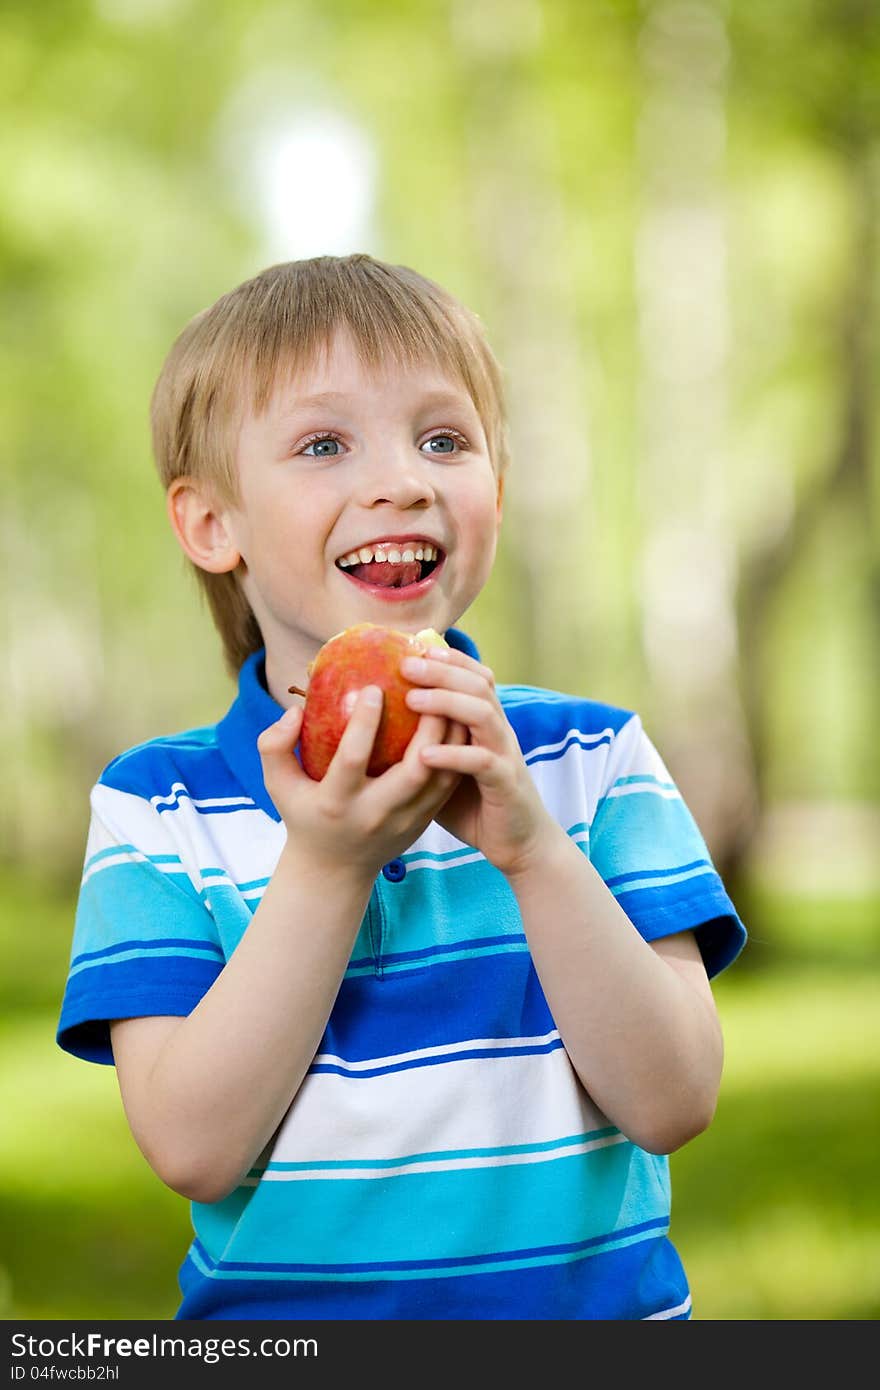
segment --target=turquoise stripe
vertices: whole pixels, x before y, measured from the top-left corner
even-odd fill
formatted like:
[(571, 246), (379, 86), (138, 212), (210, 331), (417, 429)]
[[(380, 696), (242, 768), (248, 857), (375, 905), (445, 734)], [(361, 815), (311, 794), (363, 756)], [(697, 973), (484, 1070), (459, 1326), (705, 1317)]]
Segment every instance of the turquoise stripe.
[[(156, 893), (161, 893), (165, 889), (172, 891), (175, 899), (180, 889), (197, 901), (199, 894), (178, 856), (168, 855), (134, 859), (120, 857), (118, 862), (109, 863), (88, 877), (81, 887), (81, 895), (100, 894), (136, 898), (145, 892), (149, 893), (154, 884)], [(181, 869), (169, 872), (156, 868), (160, 864), (179, 864)]]
[[(525, 1250), (611, 1236), (617, 1230), (668, 1214), (668, 1188), (665, 1163), (623, 1141), (586, 1153), (535, 1162), (373, 1178), (313, 1178), (305, 1182), (261, 1181), (249, 1205), (247, 1226), (231, 1238), (223, 1256), (230, 1261), (358, 1265), (369, 1251), (370, 1261), (434, 1261), (461, 1256), (478, 1256), (501, 1249)], [(194, 1206), (194, 1226), (200, 1235), (198, 1207)]]
[(427, 859), (439, 863), (446, 862), (477, 853), (471, 846), (463, 846), (453, 850), (440, 853), (426, 850), (419, 850), (408, 852), (401, 856), (403, 862), (409, 866), (412, 861)]
[(231, 1233), (244, 1215), (247, 1207), (255, 1195), (256, 1188), (240, 1186), (221, 1201), (211, 1204), (192, 1204), (193, 1226), (206, 1249), (216, 1258), (220, 1258), (225, 1251)]
[(209, 867), (198, 870), (203, 880), (209, 878), (214, 878), (226, 880), (221, 886), (234, 888), (238, 893), (243, 893), (266, 887), (270, 881), (268, 877), (238, 882), (232, 880), (227, 869), (220, 867)]
[(216, 927), (187, 874), (162, 872), (150, 863), (126, 861), (97, 872), (81, 888), (76, 911), (72, 958), (134, 940), (152, 940), (157, 937), (187, 940), (205, 940), (206, 944), (217, 947)]
[(672, 781), (661, 781), (654, 774), (648, 773), (638, 773), (617, 778), (612, 785), (612, 789), (619, 786), (643, 783), (650, 783), (658, 786), (665, 790), (670, 790), (677, 793), (677, 789), (675, 785)]
[(427, 1152), (400, 1157), (367, 1159), (331, 1160), (316, 1162), (269, 1162), (265, 1171), (317, 1171), (339, 1169), (403, 1167), (426, 1162), (449, 1161), (474, 1158), (545, 1153), (581, 1144), (620, 1133), (613, 1125), (602, 1129), (531, 1144), (526, 1144)]
[[(451, 962), (480, 957), (520, 952), (528, 953), (528, 943), (524, 940), (484, 947), (465, 948), (410, 957), (402, 961), (389, 961), (384, 956), (382, 962), (382, 975), (397, 973), (407, 970), (446, 965)], [(375, 961), (369, 960), (354, 966), (349, 966), (345, 973), (346, 979), (375, 973)]]
[[(102, 873), (133, 862), (122, 857), (127, 853), (136, 853), (138, 857), (136, 864), (143, 864), (144, 860), (153, 865), (179, 865), (181, 874), (191, 881), (179, 855), (171, 854), (150, 855), (144, 856), (133, 844), (121, 844), (97, 852), (86, 862), (83, 872), (84, 877), (93, 866), (104, 860), (118, 858), (119, 864), (108, 864)], [(271, 880), (267, 877), (238, 882), (232, 881), (226, 868), (210, 866), (197, 871), (202, 879), (227, 880), (214, 886), (230, 887), (241, 894), (265, 888)], [(204, 896), (204, 889), (199, 896)]]
[(674, 885), (707, 875), (714, 875), (716, 871), (708, 864), (680, 874), (667, 874), (656, 878), (647, 876), (634, 879), (622, 884), (613, 884), (611, 890), (615, 896), (619, 897), (628, 893), (651, 889), (665, 889)]
[(622, 797), (606, 799), (594, 819), (591, 837), (591, 859), (604, 879), (612, 878), (619, 874), (650, 870), (676, 869), (700, 859), (709, 859), (707, 847), (689, 809), (681, 799), (669, 800), (652, 793), (634, 793)]
[[(387, 921), (395, 927), (383, 943), (383, 952), (393, 954), (399, 952), (423, 951), (436, 946), (464, 948), (489, 936), (523, 937), (523, 926), (516, 898), (505, 876), (481, 857), (474, 862), (443, 871), (410, 869), (400, 883), (389, 884), (380, 875), (375, 886)], [(364, 922), (353, 952), (353, 960), (372, 954), (368, 925)], [(455, 910), (450, 910), (450, 892), (455, 893)]]
[[(657, 795), (655, 788), (665, 793), (670, 792), (676, 793), (674, 797), (664, 797), (663, 800), (671, 802), (680, 797), (680, 792), (674, 783), (661, 781), (651, 774), (644, 773), (618, 778), (604, 795), (597, 801), (596, 814), (610, 802), (614, 803), (624, 799), (619, 797), (611, 796), (611, 792), (617, 787), (641, 785), (647, 794)], [(631, 799), (631, 792), (626, 799)]]
[(142, 862), (145, 858), (150, 864), (181, 864), (182, 862), (179, 856), (174, 854), (146, 855), (130, 842), (110, 847), (97, 852), (86, 861), (83, 870), (83, 877), (97, 863), (111, 857), (134, 853), (138, 855), (138, 862)]

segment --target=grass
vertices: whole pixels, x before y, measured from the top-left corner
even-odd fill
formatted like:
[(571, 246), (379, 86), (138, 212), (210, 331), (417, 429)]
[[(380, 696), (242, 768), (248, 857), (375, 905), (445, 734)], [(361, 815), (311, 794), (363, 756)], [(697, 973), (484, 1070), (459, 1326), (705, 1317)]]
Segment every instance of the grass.
[[(726, 1039), (725, 1075), (714, 1124), (673, 1158), (673, 1237), (690, 1275), (696, 1319), (876, 1319), (880, 1311), (880, 1189), (875, 1178), (880, 1141), (880, 967), (870, 946), (877, 919), (869, 908), (825, 903), (825, 921), (838, 927), (849, 912), (856, 941), (834, 953), (817, 927), (796, 938), (799, 905), (763, 898), (763, 909), (743, 912), (754, 928), (754, 946), (714, 985)], [(128, 1130), (113, 1069), (78, 1062), (59, 1051), (53, 1039), (67, 962), (73, 907), (64, 894), (19, 878), (0, 894), (0, 947), (7, 970), (0, 985), (0, 1111), (14, 1120), (0, 1128), (0, 1319), (171, 1319), (179, 1302), (176, 1274), (192, 1235), (187, 1202), (163, 1187), (140, 1154)]]
[(711, 1129), (673, 1157), (673, 1234), (694, 1286), (694, 1316), (705, 1319), (875, 1319), (880, 1311), (880, 1199), (875, 1178), (880, 1140), (880, 973), (801, 966), (790, 971), (716, 984), (716, 994), (724, 1026), (727, 1058), (718, 1109)]

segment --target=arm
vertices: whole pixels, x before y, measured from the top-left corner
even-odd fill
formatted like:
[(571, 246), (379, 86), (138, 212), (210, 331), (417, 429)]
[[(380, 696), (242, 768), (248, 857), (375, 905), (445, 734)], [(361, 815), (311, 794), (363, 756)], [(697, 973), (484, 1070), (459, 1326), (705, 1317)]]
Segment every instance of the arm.
[(536, 970), (574, 1068), (595, 1102), (630, 1139), (653, 1153), (670, 1153), (706, 1129), (713, 1116), (720, 1084), (723, 1052), (721, 1031), (709, 982), (692, 932), (682, 932), (649, 944), (641, 937), (591, 863), (554, 821), (533, 854), (508, 876), (519, 905)]
[(346, 967), (379, 867), (418, 838), (459, 779), (456, 774), (432, 771), (419, 759), (420, 748), (436, 737), (465, 738), (464, 729), (448, 731), (445, 719), (423, 719), (403, 761), (378, 778), (367, 778), (366, 770), (381, 711), (360, 695), (327, 776), (319, 783), (306, 778), (293, 754), (301, 723), (301, 709), (293, 708), (258, 740), (266, 785), (288, 828), (288, 838), (270, 882), (246, 932), (216, 981), (186, 1018), (153, 1017), (118, 1020), (110, 1026), (121, 1095), (132, 1132), (148, 1162), (168, 1186), (198, 1202), (215, 1202), (234, 1190), (281, 1123), (314, 1057)]
[(235, 1188), (284, 1117), (319, 1044), (371, 892), (372, 878), (339, 865), (326, 874), (305, 864), (288, 843), (246, 933), (218, 978), (187, 1018), (135, 1018), (112, 1023), (111, 1036), (121, 1095), (130, 1127), (146, 1159), (169, 1187), (199, 1202), (214, 1202)]
[(412, 708), (444, 715), (469, 727), (468, 746), (426, 748), (421, 756), (432, 765), (467, 774), (436, 819), (455, 836), (476, 847), (506, 875), (517, 898), (535, 967), (573, 1066), (594, 1101), (626, 1136), (652, 1152), (671, 1152), (705, 1128), (713, 1116), (721, 1075), (722, 1041), (712, 993), (693, 934), (684, 931), (652, 945), (643, 939), (590, 861), (549, 814), (540, 797), (496, 693), (492, 671), (459, 652), (433, 647), (421, 662), (403, 664), (406, 676), (423, 687), (406, 697)]

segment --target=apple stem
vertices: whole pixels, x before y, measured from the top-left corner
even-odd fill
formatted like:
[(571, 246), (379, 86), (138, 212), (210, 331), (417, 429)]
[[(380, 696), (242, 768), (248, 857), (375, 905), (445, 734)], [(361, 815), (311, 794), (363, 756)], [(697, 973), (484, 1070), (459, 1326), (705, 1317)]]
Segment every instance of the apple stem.
[(306, 696), (306, 691), (292, 684), (288, 689), (288, 693), (294, 693), (304, 697)]

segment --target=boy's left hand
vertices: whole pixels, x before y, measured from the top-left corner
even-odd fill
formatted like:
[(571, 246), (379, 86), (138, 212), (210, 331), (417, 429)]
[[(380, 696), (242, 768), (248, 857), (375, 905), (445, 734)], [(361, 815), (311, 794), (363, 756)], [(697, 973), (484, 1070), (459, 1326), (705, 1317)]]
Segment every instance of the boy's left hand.
[(421, 750), (421, 758), (431, 767), (465, 774), (434, 819), (455, 837), (480, 850), (488, 861), (509, 876), (531, 862), (541, 839), (560, 830), (545, 807), (528, 770), (514, 732), (498, 699), (491, 669), (454, 648), (429, 647), (424, 658), (407, 658), (402, 664), (402, 673), (419, 688), (407, 692), (407, 705), (421, 713), (439, 714), (467, 728), (469, 743), (430, 745)]

